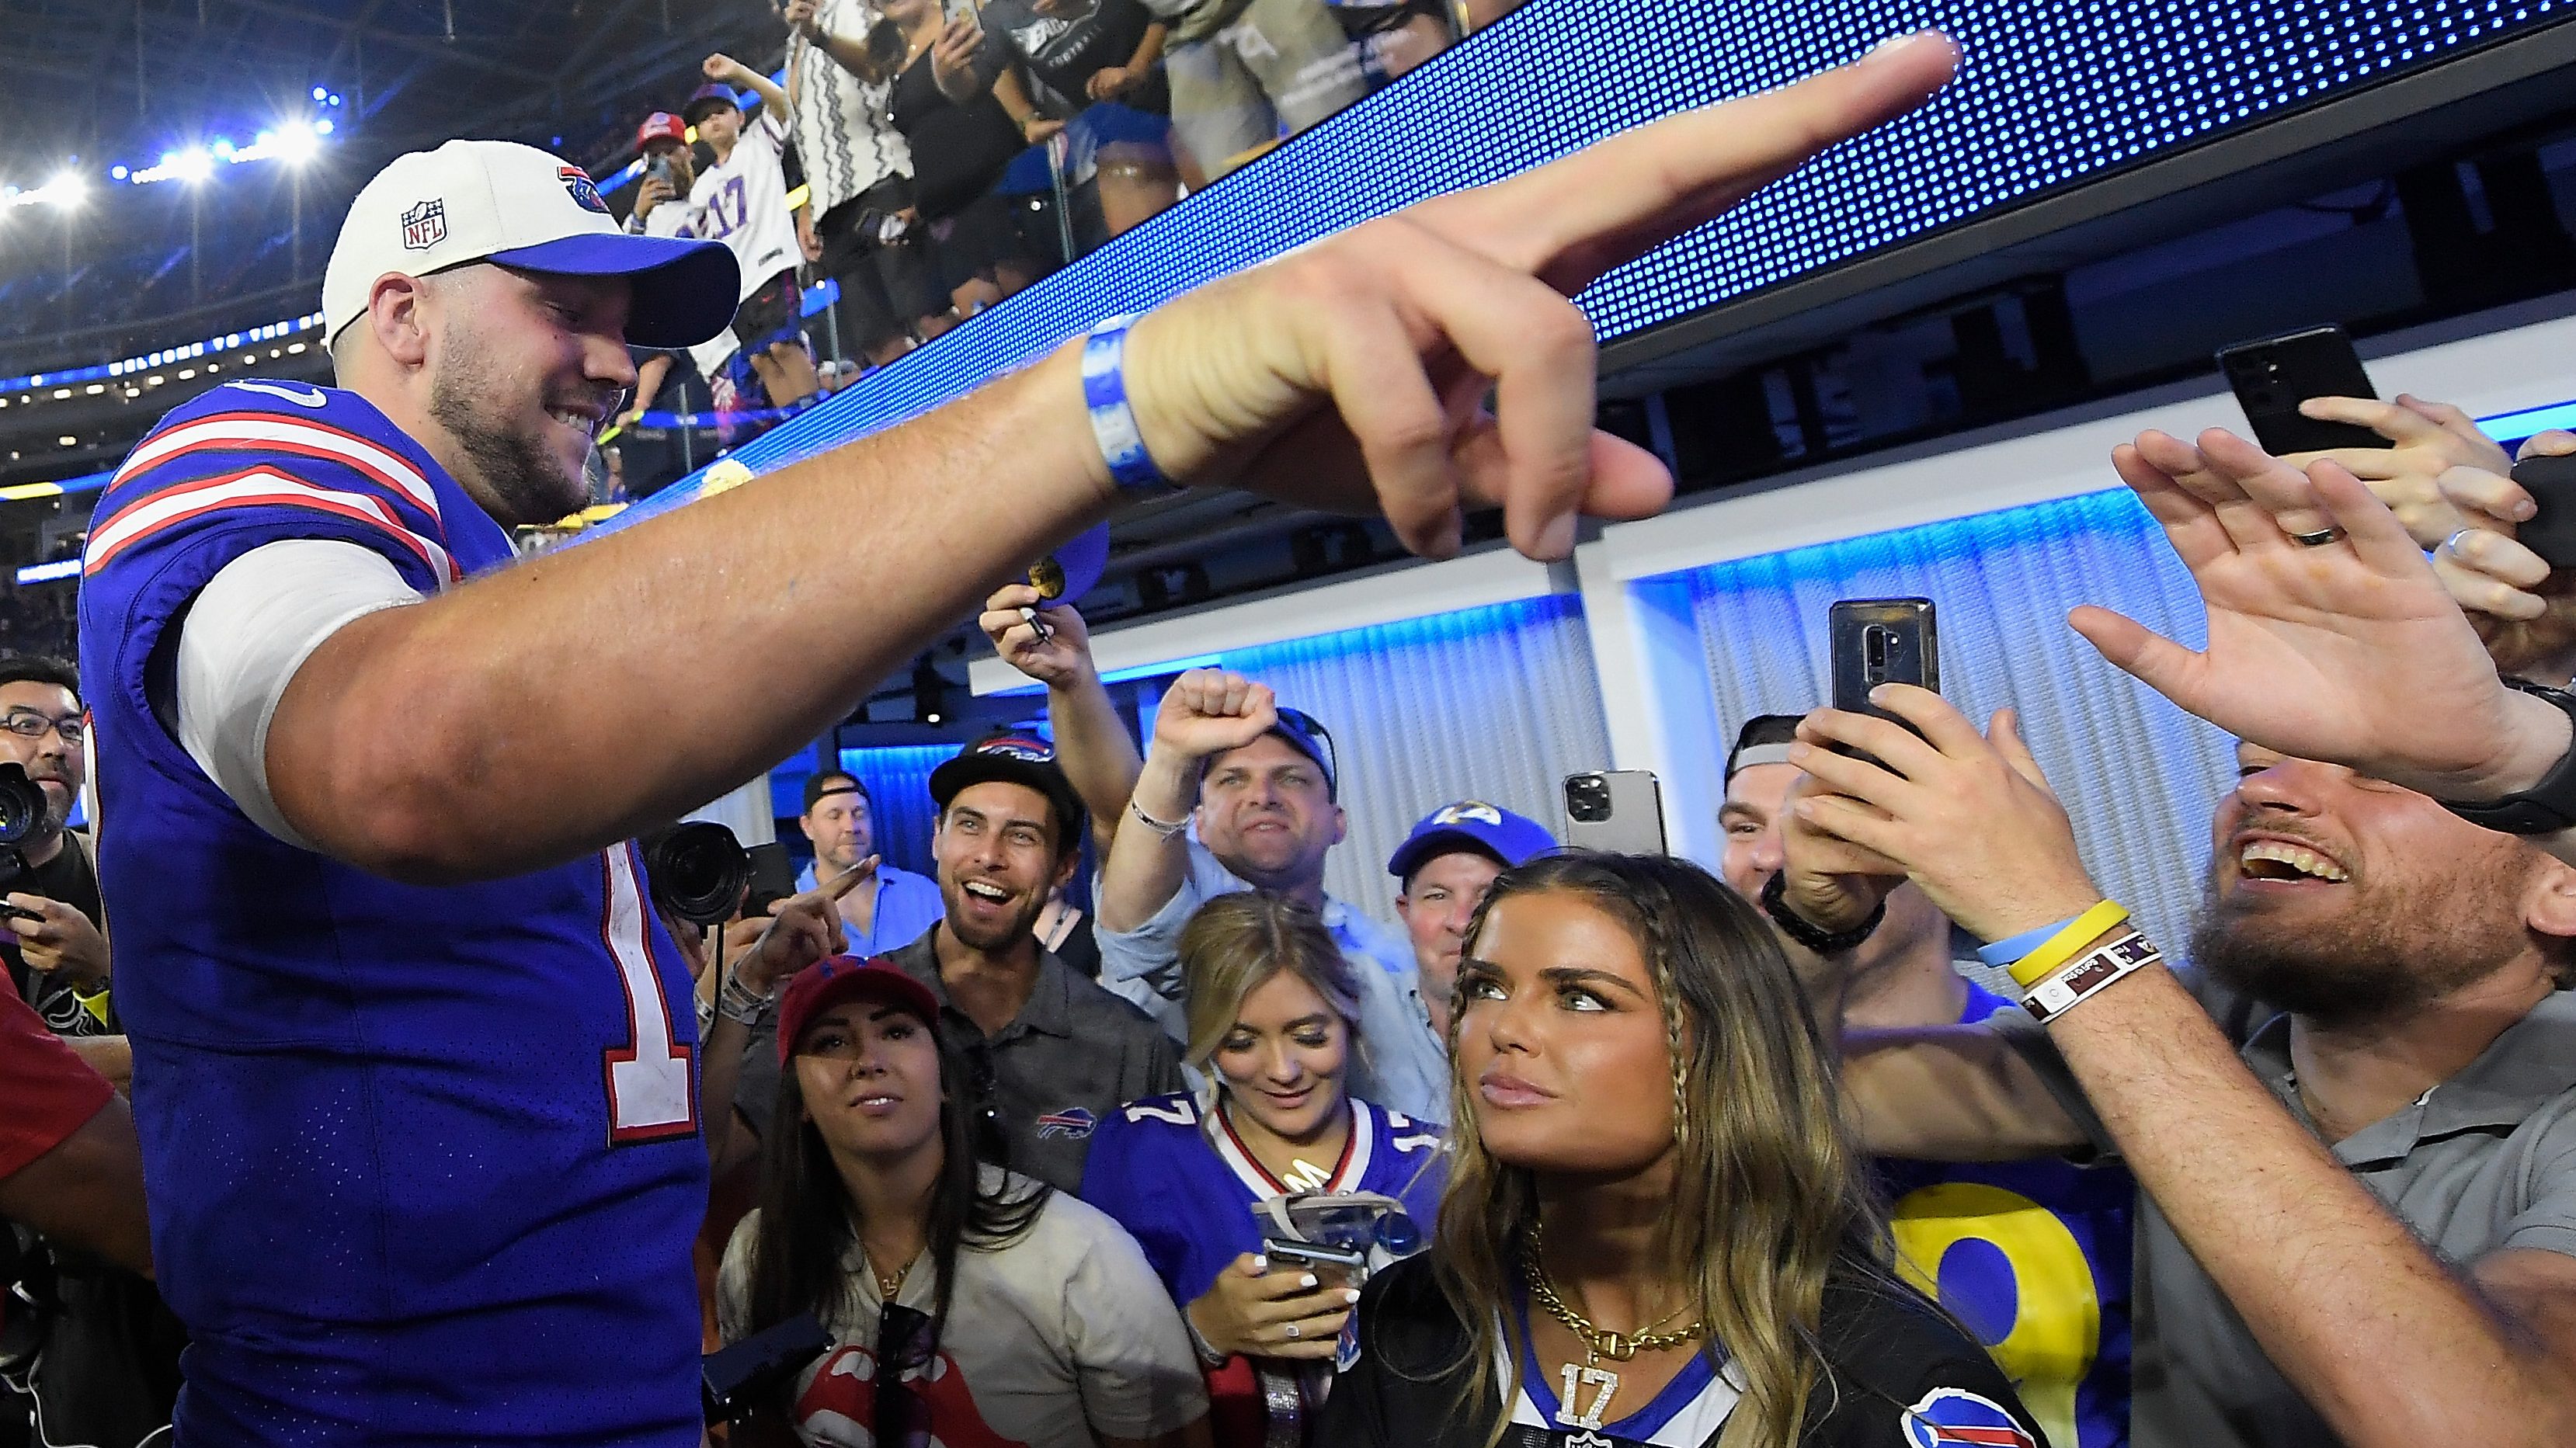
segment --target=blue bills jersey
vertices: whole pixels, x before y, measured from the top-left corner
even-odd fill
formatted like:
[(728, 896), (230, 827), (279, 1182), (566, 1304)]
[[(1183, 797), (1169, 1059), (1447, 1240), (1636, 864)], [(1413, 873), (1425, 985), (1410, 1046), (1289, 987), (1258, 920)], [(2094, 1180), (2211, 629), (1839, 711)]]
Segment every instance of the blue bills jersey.
[[(2137, 1188), (2131, 1173), (2116, 1165), (2081, 1167), (2059, 1159), (1973, 1164), (1883, 1160), (1876, 1165), (1889, 1200), (1901, 1274), (1974, 1333), (2012, 1382), (2027, 1409), (2059, 1448), (2115, 1448), (2128, 1442), (2131, 1350), (2132, 1224)], [(2018, 1007), (1972, 984), (1962, 1024)]]
[(101, 880), (117, 937), (118, 1001), (136, 1056), (134, 1093), (161, 1289), (192, 1334), (176, 1428), (186, 1443), (699, 1443), (696, 1367), (700, 1338), (689, 1251), (706, 1202), (688, 975), (650, 908), (631, 845), (516, 878), (454, 887), (403, 885), (283, 842), (254, 825), (176, 742), (170, 675), (180, 621), (217, 570), (265, 543), (336, 539), (375, 551), (425, 594), (510, 560), (508, 537), (419, 446), (355, 393), (248, 380), (216, 388), (166, 416), (114, 475), (92, 520), (80, 598), (83, 683), (95, 717)]
[(1274, 1176), (1246, 1150), (1212, 1094), (1183, 1093), (1139, 1099), (1098, 1125), (1086, 1163), (1081, 1196), (1110, 1215), (1135, 1236), (1177, 1304), (1187, 1304), (1205, 1293), (1219, 1272), (1241, 1254), (1261, 1251), (1264, 1237), (1251, 1209), (1255, 1203), (1293, 1192), (1374, 1192), (1400, 1200), (1428, 1241), (1443, 1180), (1438, 1130), (1406, 1116), (1352, 1097), (1353, 1128), (1338, 1160), (1293, 1183)]

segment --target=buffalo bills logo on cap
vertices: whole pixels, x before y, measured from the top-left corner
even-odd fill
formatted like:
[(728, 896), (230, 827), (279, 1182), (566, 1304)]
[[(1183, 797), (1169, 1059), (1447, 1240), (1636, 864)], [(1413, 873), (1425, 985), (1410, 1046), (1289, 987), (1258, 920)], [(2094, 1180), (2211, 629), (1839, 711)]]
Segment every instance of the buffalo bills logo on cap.
[(972, 747), (975, 754), (1010, 758), (1038, 764), (1052, 763), (1055, 757), (1052, 749), (1043, 742), (1020, 737), (1006, 736), (983, 740)]
[(1097, 1121), (1095, 1114), (1088, 1108), (1076, 1106), (1045, 1114), (1037, 1118), (1037, 1134), (1040, 1139), (1055, 1139), (1084, 1140), (1093, 1134)]
[(448, 234), (443, 199), (421, 201), (402, 214), (403, 246), (409, 250), (426, 250), (445, 240)]
[(1504, 824), (1502, 813), (1498, 808), (1480, 801), (1467, 800), (1444, 807), (1432, 817), (1430, 823), (1438, 825), (1455, 825), (1470, 821), (1479, 822), (1499, 828)]
[(575, 203), (586, 210), (604, 215), (609, 213), (609, 209), (599, 194), (592, 180), (583, 169), (576, 166), (566, 165), (558, 169), (558, 177)]
[(1906, 1410), (1901, 1425), (1910, 1448), (1943, 1448), (1947, 1445), (1960, 1445), (1964, 1448), (2038, 1448), (2034, 1439), (2011, 1413), (1992, 1400), (1961, 1388), (1936, 1388)]

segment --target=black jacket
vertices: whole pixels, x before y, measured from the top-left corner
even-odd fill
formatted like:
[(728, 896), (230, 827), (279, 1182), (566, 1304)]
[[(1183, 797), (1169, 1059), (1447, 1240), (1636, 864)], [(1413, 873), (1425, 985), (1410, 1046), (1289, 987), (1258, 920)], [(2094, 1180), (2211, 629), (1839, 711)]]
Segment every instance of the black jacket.
[[(1802, 1444), (1822, 1448), (1921, 1448), (1972, 1444), (1992, 1448), (2044, 1448), (2045, 1441), (1998, 1367), (1964, 1332), (1910, 1290), (1839, 1277), (1827, 1285), (1821, 1329), (1832, 1370), (1810, 1399)], [(1360, 1306), (1360, 1360), (1338, 1377), (1314, 1441), (1342, 1448), (1482, 1448), (1499, 1402), (1466, 1403), (1468, 1333), (1437, 1286), (1427, 1256), (1397, 1264), (1371, 1282)], [(1616, 1432), (1648, 1404), (1625, 1403), (1601, 1432), (1516, 1424), (1503, 1437), (1504, 1448), (1622, 1448), (1633, 1443), (1677, 1443), (1675, 1423), (1631, 1439)]]

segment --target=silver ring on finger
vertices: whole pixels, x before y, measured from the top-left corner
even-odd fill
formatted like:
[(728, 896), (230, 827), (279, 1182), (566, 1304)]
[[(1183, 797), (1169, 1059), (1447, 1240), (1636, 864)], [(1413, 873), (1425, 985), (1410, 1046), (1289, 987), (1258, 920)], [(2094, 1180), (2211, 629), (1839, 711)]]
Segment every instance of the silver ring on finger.
[(1301, 1336), (1299, 1324), (1292, 1322), (1285, 1325), (1284, 1335), (1286, 1339), (1293, 1341)]
[(2442, 549), (2450, 552), (2457, 558), (2464, 557), (2461, 547), (2461, 539), (2478, 530), (2473, 527), (2464, 527), (2456, 531), (2445, 540)]
[(2329, 545), (2341, 539), (2344, 535), (2343, 530), (2333, 525), (2313, 532), (2289, 532), (2290, 538), (2301, 546), (2315, 547)]

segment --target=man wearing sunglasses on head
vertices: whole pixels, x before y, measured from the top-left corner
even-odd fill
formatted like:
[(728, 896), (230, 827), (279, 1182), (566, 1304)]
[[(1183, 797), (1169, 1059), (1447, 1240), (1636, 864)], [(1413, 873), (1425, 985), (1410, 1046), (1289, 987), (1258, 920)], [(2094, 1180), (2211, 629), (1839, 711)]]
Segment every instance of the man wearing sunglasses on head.
[(1199, 669), (1182, 674), (1163, 698), (1144, 765), (1101, 875), (1097, 902), (1103, 985), (1151, 1012), (1177, 1040), (1185, 1037), (1183, 976), (1178, 957), (1179, 934), (1202, 904), (1218, 895), (1254, 887), (1314, 905), (1355, 970), (1364, 1051), (1355, 1091), (1414, 1118), (1444, 1123), (1449, 1119), (1448, 1064), (1421, 1001), (1417, 966), (1406, 938), (1324, 890), (1325, 858), (1346, 832), (1346, 817), (1337, 802), (1337, 764), (1329, 731), (1307, 714), (1277, 705), (1270, 688), (1221, 670)]

